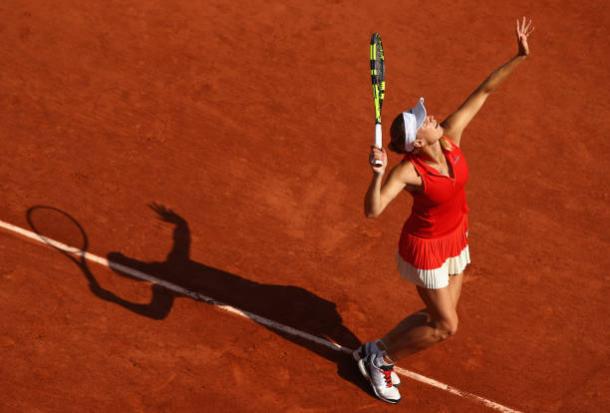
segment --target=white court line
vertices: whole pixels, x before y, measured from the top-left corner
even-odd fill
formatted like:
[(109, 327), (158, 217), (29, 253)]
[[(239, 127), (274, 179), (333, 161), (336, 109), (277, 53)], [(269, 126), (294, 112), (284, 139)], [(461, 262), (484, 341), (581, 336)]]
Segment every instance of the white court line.
[[(101, 257), (43, 236), (30, 231), (0, 220), (0, 227), (43, 244), (46, 244), (70, 254), (76, 255), (95, 263), (162, 286), (169, 290), (215, 306), (223, 310), (245, 318), (252, 319), (258, 323), (290, 335), (302, 338), (333, 350), (351, 354), (353, 350), (327, 340), (296, 329), (257, 315), (220, 302), (212, 298), (176, 285), (129, 267), (113, 262)], [(515, 410), (471, 393), (464, 391), (411, 371), (399, 367), (395, 367), (396, 372), (404, 376), (464, 398), (472, 400), (495, 410), (506, 413), (522, 413)]]

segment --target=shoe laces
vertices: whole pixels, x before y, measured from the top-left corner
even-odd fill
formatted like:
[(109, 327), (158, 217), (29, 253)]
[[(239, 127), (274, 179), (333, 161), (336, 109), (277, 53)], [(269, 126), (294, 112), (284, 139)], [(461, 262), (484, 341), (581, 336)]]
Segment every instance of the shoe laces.
[(383, 366), (381, 369), (384, 376), (384, 379), (387, 387), (389, 388), (393, 386), (391, 374), (392, 374), (393, 368), (390, 366)]

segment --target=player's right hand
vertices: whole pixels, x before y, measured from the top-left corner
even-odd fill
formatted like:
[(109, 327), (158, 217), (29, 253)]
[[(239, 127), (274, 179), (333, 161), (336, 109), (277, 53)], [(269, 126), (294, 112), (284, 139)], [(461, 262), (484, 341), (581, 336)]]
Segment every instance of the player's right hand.
[[(375, 145), (371, 145), (371, 150), (369, 156), (369, 162), (374, 173), (379, 174), (384, 174), (387, 164), (387, 154), (385, 149), (376, 147)], [(382, 160), (382, 165), (378, 166), (375, 166), (375, 160)]]

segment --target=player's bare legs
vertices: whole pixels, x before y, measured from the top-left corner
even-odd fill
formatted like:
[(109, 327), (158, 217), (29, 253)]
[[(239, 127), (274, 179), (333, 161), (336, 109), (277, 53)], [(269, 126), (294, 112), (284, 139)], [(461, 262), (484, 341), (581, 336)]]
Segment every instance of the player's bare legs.
[[(454, 308), (457, 310), (458, 303), (460, 298), (463, 280), (463, 272), (455, 275), (451, 275), (449, 278), (449, 286), (448, 286), (454, 304)], [(429, 299), (428, 296), (422, 293), (422, 289), (417, 289), (420, 297), (426, 306), (426, 308), (431, 308), (433, 304)]]
[(426, 311), (413, 314), (402, 321), (393, 329), (382, 338), (381, 343), (385, 348), (387, 356), (394, 362), (407, 355), (415, 353), (442, 341), (456, 333), (458, 326), (458, 318), (456, 310), (457, 301), (459, 297), (463, 275), (452, 277), (449, 286), (439, 289), (428, 289), (417, 287), (419, 293), (427, 307)]
[(463, 280), (464, 276), (462, 271), (461, 273), (454, 275), (449, 276), (449, 288), (452, 299), (454, 304), (454, 308), (457, 310), (458, 303), (460, 298)]

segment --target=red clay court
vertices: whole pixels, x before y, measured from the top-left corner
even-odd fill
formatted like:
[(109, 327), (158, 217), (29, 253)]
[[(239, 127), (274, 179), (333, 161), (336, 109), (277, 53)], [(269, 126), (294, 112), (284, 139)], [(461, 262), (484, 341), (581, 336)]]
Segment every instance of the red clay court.
[[(362, 202), (371, 175), (366, 156), (373, 136), (373, 110), (368, 69), (368, 40), (374, 30), (383, 35), (387, 72), (384, 124), (421, 95), (436, 118), (447, 116), (490, 72), (515, 54), (514, 21), (521, 15), (532, 17), (536, 30), (530, 39), (531, 55), (490, 99), (463, 135), (462, 148), (470, 164), (469, 199), (471, 265), (467, 268), (460, 308), (460, 332), (448, 341), (399, 363), (400, 367), (506, 407), (507, 412), (605, 412), (610, 404), (609, 253), (610, 144), (609, 47), (610, 11), (606, 2), (460, 2), (226, 1), (25, 2), (7, 0), (0, 5), (1, 189), (0, 220), (75, 247), (183, 288), (349, 348), (379, 335), (422, 305), (413, 286), (400, 279), (393, 261), (400, 229), (412, 206), (406, 193), (376, 221), (363, 217)], [(402, 403), (392, 407), (374, 398), (347, 355), (135, 277), (121, 269), (79, 259), (5, 229), (0, 229), (0, 412), (334, 412), (371, 411), (450, 412), (495, 411), (479, 399), (458, 395), (403, 376)]]

